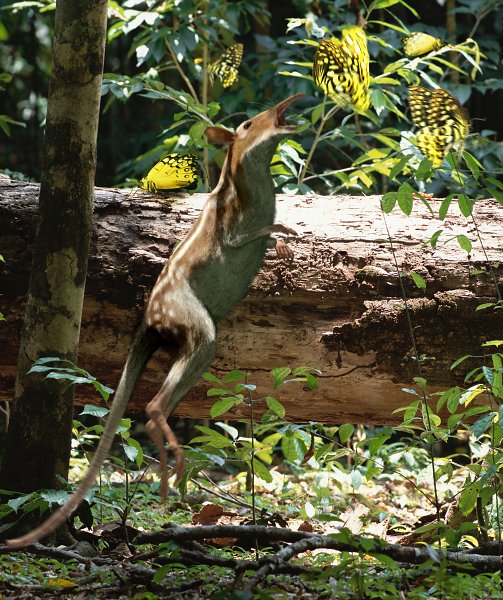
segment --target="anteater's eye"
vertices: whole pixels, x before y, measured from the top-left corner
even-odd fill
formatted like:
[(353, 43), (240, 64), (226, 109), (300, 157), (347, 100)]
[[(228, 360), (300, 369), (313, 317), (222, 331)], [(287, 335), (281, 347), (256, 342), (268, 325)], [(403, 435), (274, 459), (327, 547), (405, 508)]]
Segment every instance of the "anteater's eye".
[(246, 122), (243, 127), (245, 128), (243, 129), (248, 129), (250, 126), (251, 128), (252, 122)]

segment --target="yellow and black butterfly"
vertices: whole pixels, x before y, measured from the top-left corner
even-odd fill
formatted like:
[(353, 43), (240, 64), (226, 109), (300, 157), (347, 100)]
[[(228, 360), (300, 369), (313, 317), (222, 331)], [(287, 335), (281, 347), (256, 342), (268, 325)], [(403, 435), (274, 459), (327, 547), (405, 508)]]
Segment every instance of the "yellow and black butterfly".
[(156, 193), (159, 190), (168, 190), (182, 188), (197, 184), (197, 157), (191, 154), (180, 154), (172, 153), (159, 160), (150, 170), (146, 176), (140, 180), (140, 187), (152, 193)]
[(219, 58), (209, 65), (208, 70), (212, 83), (214, 76), (217, 76), (220, 80), (224, 88), (230, 87), (238, 78), (238, 71), (243, 55), (243, 44), (237, 43), (226, 49)]
[(470, 130), (470, 125), (468, 113), (458, 100), (445, 90), (441, 89), (431, 91), (421, 86), (415, 85), (409, 87), (409, 96), (408, 100), (411, 112), (412, 121), (417, 125), (418, 129), (416, 133), (416, 145), (427, 158), (433, 163), (433, 167), (438, 168), (449, 151), (456, 145), (461, 147)]
[(370, 99), (368, 91), (370, 78), (369, 69), (369, 56), (367, 46), (367, 40), (365, 32), (359, 26), (347, 26), (342, 31), (341, 39), (333, 38), (322, 40), (316, 52), (313, 64), (313, 78), (315, 83), (333, 100), (342, 107), (352, 105), (359, 111), (364, 112), (370, 107)]
[(410, 58), (416, 57), (441, 48), (445, 43), (440, 39), (423, 32), (414, 32), (401, 39), (402, 46), (405, 54)]

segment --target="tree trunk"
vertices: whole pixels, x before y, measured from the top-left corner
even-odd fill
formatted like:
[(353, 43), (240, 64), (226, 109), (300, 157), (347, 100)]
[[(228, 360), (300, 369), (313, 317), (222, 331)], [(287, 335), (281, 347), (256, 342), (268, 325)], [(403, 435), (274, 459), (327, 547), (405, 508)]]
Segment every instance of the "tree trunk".
[[(219, 375), (235, 367), (249, 372), (249, 381), (259, 386), (255, 398), (273, 393), (269, 371), (273, 367), (311, 365), (322, 370), (317, 391), (308, 391), (298, 384), (283, 386), (276, 394), (285, 406), (290, 421), (397, 423), (402, 416), (392, 411), (410, 402), (410, 397), (402, 391), (418, 373), (398, 279), (378, 197), (302, 197), (278, 196), (278, 220), (298, 231), (300, 235), (289, 242), (296, 255), (292, 262), (280, 260), (270, 252), (249, 294), (219, 326), (217, 354), (212, 371)], [(95, 199), (95, 222), (78, 363), (112, 388), (118, 380), (132, 336), (150, 289), (175, 244), (184, 237), (204, 202), (206, 195), (154, 197), (143, 191), (98, 190)], [(422, 361), (422, 372), (433, 390), (464, 381), (465, 365), (451, 372), (450, 363), (463, 354), (482, 354), (480, 345), (503, 332), (503, 311), (475, 311), (477, 304), (494, 300), (495, 285), (471, 222), (462, 217), (454, 205), (444, 223), (433, 218), (419, 201), (409, 218), (397, 210), (386, 217), (401, 273), (416, 271), (426, 280), (426, 292), (419, 290), (407, 274), (403, 278), (419, 353), (432, 358)], [(36, 185), (16, 182), (0, 177), (0, 253), (5, 256), (4, 274), (0, 276), (0, 309), (8, 317), (0, 329), (0, 400), (12, 395), (12, 375), (30, 245), (30, 231)], [(501, 285), (503, 257), (503, 210), (494, 200), (476, 203), (475, 215), (493, 273)], [(151, 361), (129, 408), (140, 411), (156, 393), (167, 371), (170, 358), (161, 352)], [(177, 407), (177, 416), (206, 418), (213, 399), (206, 397), (207, 386), (202, 382)], [(474, 243), (470, 257), (451, 238), (465, 232)], [(80, 386), (77, 402), (99, 402), (93, 388)], [(435, 250), (426, 243), (434, 230), (444, 229)], [(236, 417), (248, 416), (243, 404), (232, 413)], [(438, 210), (439, 201), (432, 200), (432, 206)]]
[[(46, 488), (61, 488), (58, 476), (67, 477), (70, 451), (74, 387), (27, 374), (33, 362), (40, 357), (57, 356), (74, 361), (77, 355), (92, 222), (92, 204), (96, 157), (96, 144), (106, 31), (107, 1), (83, 0), (77, 4), (72, 0), (57, 0), (51, 79), (49, 89), (42, 178), (40, 189), (39, 211), (24, 323), (20, 344), (15, 390), (9, 389), (15, 397), (0, 474), (0, 487), (25, 492)], [(7, 249), (4, 259), (12, 260), (11, 251)]]

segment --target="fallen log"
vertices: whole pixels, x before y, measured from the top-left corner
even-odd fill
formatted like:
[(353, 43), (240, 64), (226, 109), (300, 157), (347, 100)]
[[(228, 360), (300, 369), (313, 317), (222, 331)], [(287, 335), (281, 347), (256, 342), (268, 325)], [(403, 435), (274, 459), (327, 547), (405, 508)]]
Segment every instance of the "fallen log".
[[(480, 303), (495, 301), (495, 282), (503, 282), (503, 211), (496, 201), (477, 201), (474, 215), (484, 246), (478, 241), (473, 221), (462, 216), (454, 204), (444, 222), (435, 219), (419, 200), (409, 218), (397, 210), (384, 217), (380, 210), (380, 197), (316, 196), (305, 197), (278, 195), (278, 220), (300, 233), (288, 241), (296, 255), (292, 261), (281, 260), (270, 252), (248, 295), (219, 326), (217, 355), (211, 370), (218, 376), (236, 367), (249, 373), (249, 382), (257, 385), (256, 399), (273, 392), (270, 371), (273, 367), (311, 365), (322, 371), (316, 391), (297, 384), (280, 387), (277, 394), (292, 421), (395, 423), (401, 418), (392, 411), (411, 402), (403, 391), (419, 373), (400, 287), (400, 276), (405, 288), (423, 374), (431, 392), (461, 382), (465, 369), (449, 370), (451, 363), (462, 354), (481, 354), (481, 343), (499, 336), (503, 330), (503, 311), (474, 311)], [(79, 364), (110, 387), (116, 385), (137, 322), (147, 296), (167, 257), (192, 224), (207, 196), (200, 194), (157, 197), (143, 191), (95, 190), (95, 225), (82, 325)], [(0, 177), (0, 254), (4, 256), (0, 276), (0, 310), (7, 319), (0, 324), (0, 400), (12, 400), (20, 333), (31, 258), (39, 185)], [(150, 363), (128, 409), (140, 411), (160, 387), (170, 359), (161, 352)], [(207, 385), (202, 381), (177, 408), (177, 416), (205, 418), (214, 399), (206, 397)], [(79, 387), (77, 403), (99, 403), (94, 390)], [(469, 255), (452, 239), (463, 233), (474, 243)], [(409, 275), (412, 270), (422, 276), (427, 283), (425, 291), (418, 289)], [(435, 249), (426, 242), (439, 228), (444, 230)], [(248, 410), (243, 404), (232, 412), (234, 418), (246, 417)], [(440, 200), (431, 200), (432, 209), (437, 210)]]

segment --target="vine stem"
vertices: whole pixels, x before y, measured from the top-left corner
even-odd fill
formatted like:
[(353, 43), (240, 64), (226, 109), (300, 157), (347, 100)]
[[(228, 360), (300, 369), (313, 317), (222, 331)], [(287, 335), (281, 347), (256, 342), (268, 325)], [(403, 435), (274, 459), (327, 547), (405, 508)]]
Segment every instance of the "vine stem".
[(193, 98), (198, 104), (199, 102), (198, 97), (196, 92), (190, 81), (186, 75), (179, 62), (173, 49), (166, 36), (165, 35), (164, 41), (170, 55), (173, 61), (175, 66)]
[[(418, 374), (423, 380), (420, 359), (407, 297), (403, 283), (397, 257), (384, 211), (381, 211), (383, 218), (396, 270), (397, 270), (399, 285), (404, 303), (404, 307), (410, 335), (414, 356), (417, 364)], [(430, 439), (428, 442), (430, 463), (432, 470), (433, 488), (437, 521), (440, 521), (440, 506), (437, 482), (435, 475), (435, 467), (433, 441)], [(432, 432), (432, 428), (429, 408), (425, 391), (421, 385), (421, 402), (423, 407), (423, 411), (426, 415), (426, 428), (428, 432)]]
[(317, 146), (320, 140), (322, 132), (327, 121), (336, 113), (339, 108), (340, 107), (336, 106), (329, 110), (327, 114), (324, 113), (324, 110), (326, 102), (326, 95), (325, 97), (323, 107), (323, 113), (320, 119), (320, 122), (317, 130), (312, 144), (307, 156), (303, 167), (298, 180), (298, 184), (301, 185), (304, 181), (311, 161)]
[[(203, 48), (203, 74), (202, 97), (202, 103), (205, 109), (207, 110), (209, 93), (208, 78), (208, 71), (209, 59), (208, 44), (206, 43)], [(211, 183), (210, 182), (209, 157), (209, 151), (206, 145), (203, 149), (203, 169), (206, 178), (205, 187), (207, 192), (209, 192)]]
[[(470, 217), (470, 218), (474, 226), (476, 234), (486, 261), (493, 284), (495, 289), (495, 293), (497, 300), (501, 302), (502, 298), (501, 292), (499, 286), (493, 267), (490, 261), (477, 223), (473, 214), (473, 208)], [(455, 170), (459, 181), (462, 181), (460, 172), (457, 166), (453, 169)], [(464, 184), (461, 185), (462, 192), (466, 195), (465, 190)], [(454, 162), (455, 158), (454, 153), (451, 151), (451, 155)]]
[[(251, 481), (252, 505), (252, 521), (254, 526), (256, 526), (256, 506), (255, 483), (255, 470), (254, 466), (255, 446), (255, 442), (254, 435), (255, 437), (254, 418), (254, 405), (253, 398), (250, 391), (248, 389), (248, 394), (250, 405), (250, 416), (251, 438), (251, 459), (250, 463)], [(256, 560), (259, 561), (259, 553), (258, 540), (255, 538), (255, 548)]]

